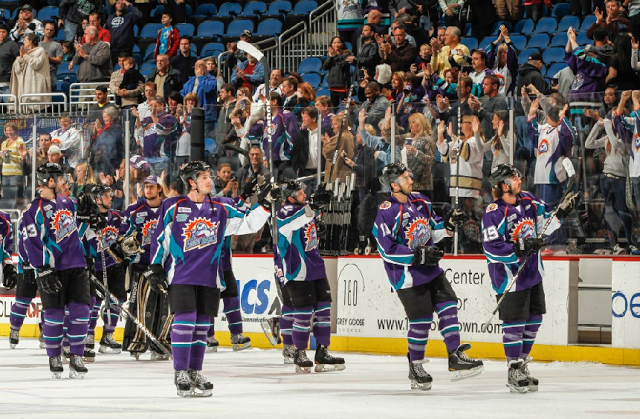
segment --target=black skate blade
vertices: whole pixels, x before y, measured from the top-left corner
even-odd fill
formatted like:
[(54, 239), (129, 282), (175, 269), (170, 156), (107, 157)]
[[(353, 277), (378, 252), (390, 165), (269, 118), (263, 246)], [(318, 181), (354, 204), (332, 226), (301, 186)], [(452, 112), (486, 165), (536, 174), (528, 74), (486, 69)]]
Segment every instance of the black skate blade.
[(315, 367), (315, 372), (319, 372), (318, 373), (322, 372), (341, 371), (345, 370), (346, 366), (345, 364), (316, 364)]
[(310, 373), (312, 367), (306, 367), (296, 366), (296, 373)]
[(527, 386), (516, 386), (507, 383), (506, 385), (510, 390), (511, 393), (524, 394), (528, 392), (529, 391), (529, 387)]
[(268, 321), (261, 321), (260, 324), (263, 330), (263, 332), (272, 346), (276, 346), (280, 343), (279, 341), (280, 339), (275, 337), (272, 333), (272, 329)]
[(450, 380), (452, 382), (459, 381), (465, 379), (474, 377), (479, 375), (484, 372), (484, 367), (485, 366), (481, 365), (467, 370), (457, 370), (451, 371), (452, 374)]
[(416, 381), (411, 381), (411, 389), (416, 390), (428, 391), (432, 389), (432, 384), (431, 382), (423, 383), (419, 383)]

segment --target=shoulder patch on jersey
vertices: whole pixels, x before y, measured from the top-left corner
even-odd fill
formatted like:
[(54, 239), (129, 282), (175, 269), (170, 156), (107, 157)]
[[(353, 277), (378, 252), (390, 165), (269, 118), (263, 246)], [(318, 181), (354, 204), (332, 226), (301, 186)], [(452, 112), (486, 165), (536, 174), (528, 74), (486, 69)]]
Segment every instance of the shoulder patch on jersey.
[(379, 209), (384, 210), (389, 209), (391, 206), (391, 202), (387, 201), (386, 201), (379, 205)]
[(490, 212), (494, 211), (498, 209), (498, 205), (495, 203), (490, 203), (486, 208), (486, 212)]

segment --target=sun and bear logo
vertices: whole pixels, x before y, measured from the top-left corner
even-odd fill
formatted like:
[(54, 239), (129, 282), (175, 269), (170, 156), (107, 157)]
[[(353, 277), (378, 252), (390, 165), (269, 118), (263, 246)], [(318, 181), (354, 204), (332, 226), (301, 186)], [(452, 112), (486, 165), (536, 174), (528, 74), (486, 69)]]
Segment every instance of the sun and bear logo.
[(407, 242), (407, 246), (413, 250), (422, 245), (426, 245), (431, 237), (431, 230), (428, 219), (422, 217), (418, 217), (411, 222), (406, 229), (405, 235)]
[(307, 225), (304, 231), (304, 236), (306, 240), (305, 251), (306, 252), (310, 251), (318, 247), (319, 241), (317, 236), (317, 232), (316, 227), (314, 222)]
[(158, 219), (152, 219), (143, 224), (142, 229), (142, 239), (141, 246), (144, 246), (151, 243), (151, 238), (152, 237), (154, 233), (158, 223)]
[(75, 219), (72, 215), (70, 210), (66, 209), (61, 209), (54, 214), (52, 218), (52, 225), (57, 243), (61, 242), (65, 238), (71, 235), (76, 230), (76, 226)]
[(640, 150), (640, 136), (637, 132), (634, 136), (634, 142), (635, 150), (638, 151)]
[(536, 237), (535, 230), (534, 221), (530, 218), (525, 218), (517, 222), (511, 230), (510, 235), (512, 243), (517, 243), (519, 238)]
[(546, 153), (550, 148), (550, 144), (549, 142), (546, 138), (541, 140), (538, 146), (538, 155), (540, 155)]
[(213, 222), (201, 217), (199, 217), (189, 222), (183, 230), (184, 244), (184, 252), (195, 249), (201, 249), (213, 244), (217, 243), (217, 238), (219, 222)]
[(102, 242), (98, 244), (98, 252), (108, 248), (117, 241), (118, 235), (118, 229), (113, 226), (107, 226), (101, 230), (102, 238)]

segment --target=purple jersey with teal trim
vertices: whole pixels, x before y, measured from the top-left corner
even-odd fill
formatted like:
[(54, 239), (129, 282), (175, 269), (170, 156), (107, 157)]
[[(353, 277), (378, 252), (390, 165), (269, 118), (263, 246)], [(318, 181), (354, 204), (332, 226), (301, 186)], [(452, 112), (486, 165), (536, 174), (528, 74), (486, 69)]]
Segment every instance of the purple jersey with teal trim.
[(13, 237), (13, 229), (10, 217), (7, 213), (0, 211), (0, 237), (2, 241), (2, 260), (5, 265), (9, 264), (11, 265), (13, 264), (12, 259)]
[(316, 228), (316, 212), (307, 205), (294, 205), (288, 204), (282, 206), (277, 213), (277, 225), (278, 229), (277, 250), (280, 256), (285, 282), (294, 281), (309, 281), (318, 280), (326, 277), (324, 261), (321, 256), (318, 249), (319, 241)]
[(59, 271), (77, 268), (86, 268), (83, 248), (80, 240), (76, 223), (76, 207), (72, 199), (62, 196), (57, 196), (55, 200), (49, 200), (39, 197), (33, 200), (23, 213), (23, 230), (24, 246), (31, 265), (37, 268), (47, 265), (54, 267)]
[(95, 258), (95, 271), (103, 271), (102, 257), (101, 252), (104, 251), (105, 262), (107, 268), (116, 265), (116, 261), (111, 256), (107, 250), (117, 241), (123, 220), (123, 216), (119, 211), (113, 210), (108, 211), (106, 226), (100, 232), (102, 236), (102, 241), (98, 244), (97, 232), (93, 229), (88, 230), (84, 236), (85, 249), (88, 245), (90, 248), (84, 252)]
[(221, 259), (223, 248), (224, 238), (229, 235), (254, 233), (262, 227), (268, 218), (270, 213), (261, 206), (255, 206), (248, 212), (239, 210), (232, 199), (220, 197), (211, 199), (207, 197), (202, 204), (198, 204), (185, 196), (166, 199), (163, 203), (160, 210), (158, 225), (151, 244), (151, 264), (162, 264), (167, 272), (169, 284), (202, 286), (225, 289)]
[(414, 259), (414, 250), (419, 246), (432, 246), (449, 235), (441, 218), (433, 212), (432, 205), (427, 197), (419, 193), (410, 194), (406, 203), (402, 203), (393, 196), (379, 206), (373, 229), (373, 234), (377, 241), (379, 252), (384, 262), (385, 269), (391, 284), (395, 289), (403, 289), (410, 288), (430, 282), (444, 271), (439, 266), (413, 265)]
[[(515, 244), (519, 238), (539, 237), (545, 224), (551, 216), (552, 211), (542, 200), (528, 192), (521, 192), (517, 197), (517, 205), (511, 205), (499, 199), (488, 205), (485, 209), (482, 222), (483, 244), (493, 288), (498, 294), (502, 294), (525, 258), (518, 258), (515, 253)], [(544, 271), (541, 257), (539, 252), (532, 256), (522, 270), (510, 292), (531, 288), (541, 282), (544, 275)], [(560, 221), (554, 216), (544, 233), (548, 235), (560, 227)]]
[(144, 252), (135, 256), (131, 261), (132, 264), (148, 265), (150, 261), (151, 246), (151, 242), (157, 227), (160, 210), (160, 207), (153, 208), (149, 206), (145, 198), (139, 198), (137, 202), (129, 206), (125, 211), (119, 233), (122, 236), (128, 236), (134, 234)]

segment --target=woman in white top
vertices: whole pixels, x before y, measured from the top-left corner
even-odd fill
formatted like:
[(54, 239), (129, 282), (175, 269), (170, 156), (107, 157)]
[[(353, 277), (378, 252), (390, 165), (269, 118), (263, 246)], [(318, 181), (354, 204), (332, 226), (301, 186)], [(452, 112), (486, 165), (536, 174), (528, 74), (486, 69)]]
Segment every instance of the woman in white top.
[(476, 138), (479, 139), (479, 144), (483, 153), (485, 153), (490, 150), (493, 157), (491, 168), (493, 168), (501, 164), (511, 164), (510, 159), (512, 151), (512, 144), (510, 139), (508, 123), (508, 111), (496, 111), (493, 116), (492, 121), (492, 125), (493, 129), (496, 133), (494, 137), (485, 142), (483, 136), (477, 135)]

